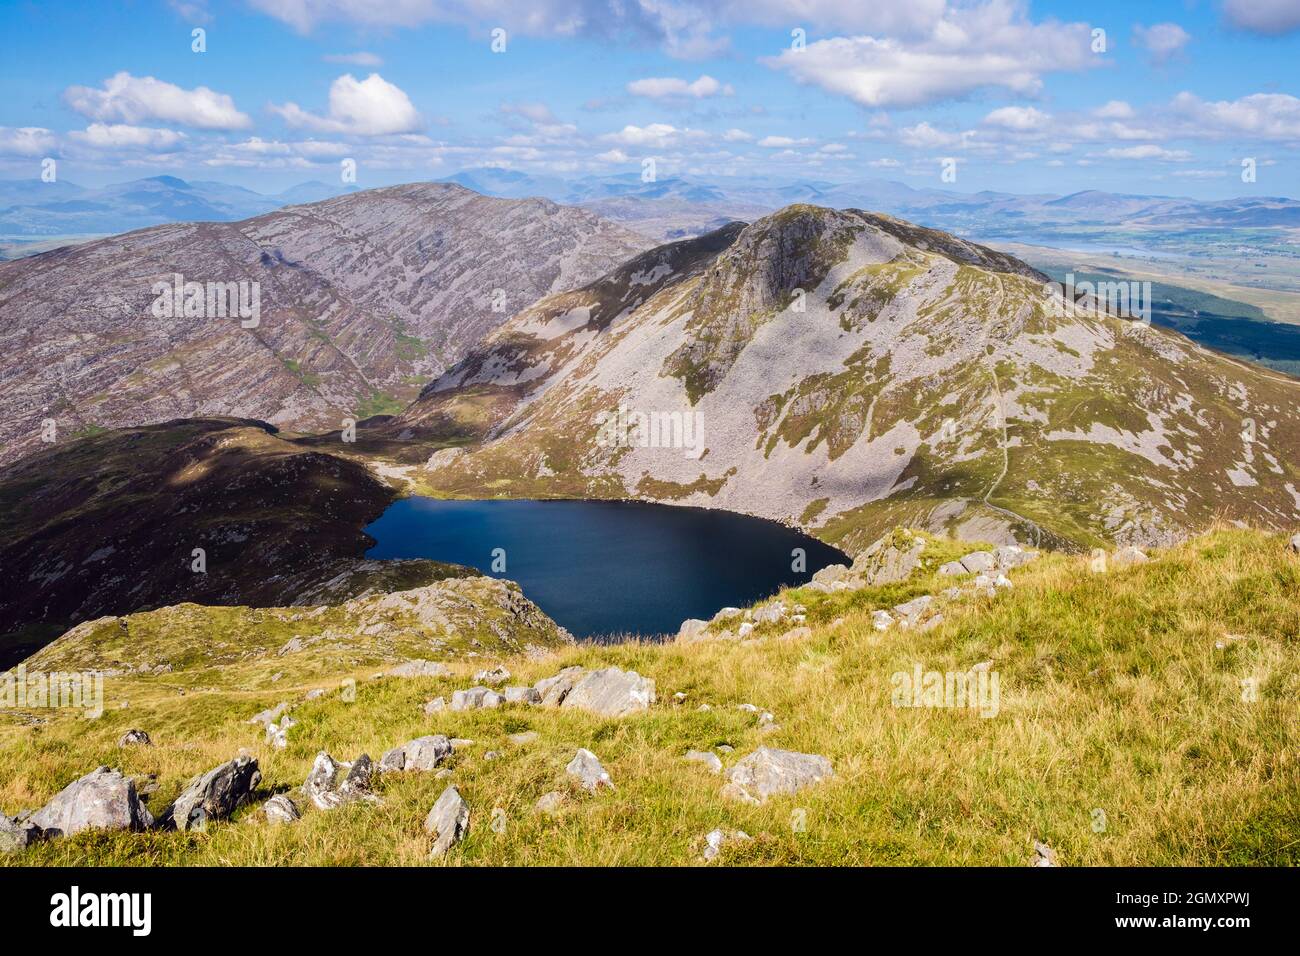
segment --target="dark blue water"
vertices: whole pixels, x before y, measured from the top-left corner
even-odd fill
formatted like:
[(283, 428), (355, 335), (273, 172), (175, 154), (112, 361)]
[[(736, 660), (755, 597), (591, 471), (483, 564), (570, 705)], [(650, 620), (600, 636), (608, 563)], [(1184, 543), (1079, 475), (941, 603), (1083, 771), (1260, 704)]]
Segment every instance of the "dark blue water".
[[(851, 563), (840, 551), (777, 523), (728, 512), (629, 502), (577, 501), (452, 501), (410, 497), (399, 500), (365, 530), (377, 540), (367, 558), (426, 558), (464, 565), (519, 582), (526, 595), (575, 636), (608, 640), (623, 635), (675, 634), (684, 618), (710, 618), (720, 607), (749, 605), (784, 587), (807, 582), (813, 573), (831, 563)], [(806, 571), (792, 572), (793, 548), (806, 551)], [(493, 550), (505, 549), (505, 571), (493, 571)]]

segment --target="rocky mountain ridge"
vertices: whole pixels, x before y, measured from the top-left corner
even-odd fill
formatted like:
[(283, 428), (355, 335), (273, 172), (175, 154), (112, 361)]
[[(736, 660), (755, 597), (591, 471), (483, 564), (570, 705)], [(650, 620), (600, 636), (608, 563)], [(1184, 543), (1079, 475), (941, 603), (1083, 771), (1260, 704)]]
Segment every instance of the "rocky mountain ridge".
[[(1094, 300), (1069, 301), (1038, 272), (1010, 256), (881, 214), (795, 205), (758, 221), (650, 251), (584, 288), (542, 300), (509, 321), (431, 385), (393, 425), (431, 438), (454, 435), (458, 447), (434, 455), (421, 481), (446, 493), (633, 497), (742, 511), (801, 525), (853, 551), (895, 524), (909, 524), (966, 538), (1057, 546), (1170, 543), (1223, 517), (1275, 529), (1300, 520), (1300, 442), (1293, 410), (1297, 383), (1207, 351), (1172, 332), (1109, 313)], [(678, 430), (698, 422), (704, 448), (661, 447), (655, 419)], [(644, 429), (611, 443), (602, 425), (620, 410)]]
[[(0, 463), (15, 459), (47, 441), (90, 430), (206, 415), (253, 417), (284, 427), (323, 431), (342, 427), (342, 420), (398, 410), (429, 380), (508, 316), (543, 295), (588, 282), (642, 249), (648, 241), (590, 213), (538, 199), (504, 200), (484, 197), (456, 185), (427, 183), (370, 190), (283, 209), (240, 222), (204, 222), (164, 225), (0, 264)], [(212, 283), (245, 283), (247, 305), (256, 283), (256, 319), (223, 317), (212, 298)], [(203, 284), (203, 295), (184, 297), (184, 313), (159, 315), (157, 283), (171, 286), (179, 281)]]

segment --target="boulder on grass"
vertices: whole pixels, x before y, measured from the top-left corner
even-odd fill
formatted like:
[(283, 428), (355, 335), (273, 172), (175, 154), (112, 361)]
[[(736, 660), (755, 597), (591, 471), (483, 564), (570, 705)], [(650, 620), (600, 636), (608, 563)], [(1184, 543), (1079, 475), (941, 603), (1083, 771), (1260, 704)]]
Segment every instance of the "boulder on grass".
[(154, 824), (153, 817), (140, 801), (133, 781), (115, 770), (102, 766), (70, 784), (27, 821), (49, 836), (70, 835), (92, 828), (114, 830), (145, 830)]
[(647, 709), (655, 700), (655, 683), (653, 679), (642, 677), (634, 671), (625, 671), (612, 667), (587, 673), (576, 682), (561, 704), (564, 709), (578, 708), (606, 717), (619, 717)]
[(443, 792), (430, 810), (424, 825), (425, 830), (434, 835), (435, 839), (431, 851), (432, 858), (442, 856), (454, 845), (463, 839), (468, 829), (470, 810), (454, 785), (449, 785)]
[(240, 756), (194, 778), (164, 813), (162, 819), (163, 825), (180, 830), (202, 829), (209, 820), (223, 819), (248, 800), (262, 779), (257, 760), (248, 756)]
[(579, 749), (573, 759), (566, 767), (566, 773), (577, 781), (584, 789), (594, 792), (603, 787), (613, 789), (613, 784), (610, 776), (594, 753), (586, 749)]
[(761, 747), (739, 761), (728, 773), (729, 786), (725, 789), (727, 796), (747, 802), (762, 803), (772, 795), (790, 794), (829, 778), (834, 774), (831, 761), (825, 756)]
[(39, 827), (29, 821), (13, 819), (0, 813), (0, 855), (16, 853), (21, 851), (45, 838), (45, 832)]
[(301, 815), (297, 806), (291, 798), (283, 794), (272, 796), (263, 806), (263, 811), (268, 823), (275, 824), (291, 823), (297, 821)]

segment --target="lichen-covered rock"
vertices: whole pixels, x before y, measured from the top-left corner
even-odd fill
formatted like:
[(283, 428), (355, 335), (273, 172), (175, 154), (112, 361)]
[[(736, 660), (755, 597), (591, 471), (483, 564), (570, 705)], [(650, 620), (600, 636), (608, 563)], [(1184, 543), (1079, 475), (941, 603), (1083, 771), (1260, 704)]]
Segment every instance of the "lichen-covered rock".
[(831, 760), (823, 756), (761, 747), (739, 761), (727, 774), (729, 784), (725, 795), (751, 802), (763, 802), (772, 795), (790, 794), (834, 776)]
[(38, 826), (28, 821), (12, 819), (0, 813), (0, 854), (10, 854), (20, 852), (35, 843), (45, 839), (45, 832)]
[(132, 746), (151, 746), (152, 742), (149, 736), (145, 731), (138, 729), (131, 729), (124, 733), (118, 740), (117, 745), (120, 748)]
[(540, 812), (550, 815), (557, 813), (562, 809), (566, 799), (564, 793), (556, 791), (546, 793), (535, 802), (535, 809)]
[(1040, 842), (1035, 841), (1033, 845), (1033, 853), (1031, 857), (1029, 865), (1032, 867), (1057, 867), (1059, 866), (1055, 852), (1052, 848)]
[(297, 821), (301, 815), (297, 806), (291, 798), (283, 794), (278, 794), (270, 798), (263, 806), (263, 811), (268, 823), (275, 824), (291, 823)]
[(140, 801), (133, 781), (115, 770), (102, 766), (70, 784), (48, 803), (29, 818), (29, 822), (50, 836), (71, 835), (86, 829), (143, 830), (154, 825), (153, 817)]
[(942, 576), (954, 576), (963, 575), (969, 573), (963, 564), (959, 561), (950, 561), (939, 566), (937, 573)]
[(442, 856), (454, 845), (464, 838), (468, 830), (470, 815), (470, 808), (454, 785), (449, 785), (443, 792), (430, 810), (424, 825), (425, 830), (435, 836), (431, 852), (432, 857)]
[(656, 700), (654, 679), (642, 677), (634, 671), (625, 671), (612, 667), (586, 673), (578, 680), (562, 702), (561, 707), (567, 709), (582, 709), (607, 717), (619, 717), (648, 709)]
[(303, 793), (318, 809), (327, 810), (339, 806), (344, 801), (338, 793), (339, 779), (342, 769), (341, 765), (326, 752), (322, 751), (317, 754), (311, 770), (302, 787)]
[(209, 821), (224, 819), (249, 799), (262, 779), (257, 760), (249, 756), (239, 756), (193, 779), (161, 817), (163, 825), (179, 830), (202, 829)]
[(887, 630), (893, 625), (894, 621), (893, 617), (885, 610), (875, 610), (872, 615), (872, 620), (873, 628), (878, 631), (883, 631)]

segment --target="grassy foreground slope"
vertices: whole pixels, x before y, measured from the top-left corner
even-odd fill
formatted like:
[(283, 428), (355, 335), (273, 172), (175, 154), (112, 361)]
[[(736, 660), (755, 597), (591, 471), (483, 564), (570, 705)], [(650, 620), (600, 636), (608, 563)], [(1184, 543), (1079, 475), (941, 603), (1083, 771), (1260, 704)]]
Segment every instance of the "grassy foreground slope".
[[(249, 749), (261, 762), (263, 797), (301, 785), (318, 749), (348, 761), (432, 732), (475, 740), (450, 760), (451, 777), (472, 809), (468, 838), (443, 859), (450, 864), (696, 864), (701, 836), (715, 827), (744, 830), (753, 840), (726, 845), (721, 861), (730, 864), (1026, 864), (1034, 840), (1051, 845), (1062, 865), (1231, 865), (1300, 863), (1300, 561), (1279, 537), (1231, 528), (1153, 554), (1150, 563), (1095, 573), (1086, 557), (1047, 555), (1011, 573), (1015, 588), (945, 604), (942, 623), (930, 629), (873, 629), (870, 611), (953, 583), (934, 574), (934, 559), (909, 582), (851, 592), (790, 591), (783, 597), (806, 606), (810, 633), (791, 637), (766, 624), (745, 641), (562, 647), (549, 658), (503, 657), (518, 683), (532, 682), (571, 664), (632, 668), (657, 680), (659, 701), (647, 712), (618, 719), (530, 706), (425, 716), (422, 702), (472, 684), (471, 674), (496, 659), (490, 645), (476, 658), (452, 657), (453, 678), (377, 678), (364, 636), (330, 653), (335, 672), (290, 668), (272, 654), (214, 668), (199, 659), (161, 675), (110, 678), (105, 715), (93, 723), (68, 714), (35, 725), (10, 712), (0, 718), (0, 811), (35, 807), (101, 762), (158, 779), (150, 805), (158, 813), (191, 776)], [(410, 772), (383, 776), (377, 788), (385, 802), (306, 812), (298, 823), (273, 828), (254, 803), (201, 833), (88, 833), (38, 846), (1, 864), (423, 864), (431, 842), (420, 825), (448, 781)], [(834, 779), (758, 807), (728, 802), (719, 795), (725, 781), (682, 755), (723, 745), (726, 767), (761, 745), (827, 755), (834, 763)], [(913, 670), (962, 671), (988, 660), (1000, 676), (1000, 711), (987, 719), (970, 710), (892, 707), (891, 674)], [(571, 789), (564, 810), (552, 817), (533, 809), (539, 795), (566, 787), (564, 767), (580, 746), (596, 752), (618, 788), (590, 796)], [(315, 686), (331, 693), (296, 706), (287, 750), (270, 749), (249, 716), (280, 701), (300, 701)], [(114, 741), (132, 726), (148, 730), (156, 746), (118, 749)], [(64, 668), (76, 662), (75, 641), (67, 639), (43, 651)], [(773, 712), (780, 727), (764, 732), (742, 702)], [(185, 607), (191, 638), (204, 634), (203, 608)], [(349, 676), (357, 681), (354, 703), (336, 691)], [(530, 729), (539, 736), (527, 744), (510, 743), (506, 736)], [(221, 640), (234, 645), (245, 628), (222, 631)]]

